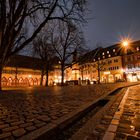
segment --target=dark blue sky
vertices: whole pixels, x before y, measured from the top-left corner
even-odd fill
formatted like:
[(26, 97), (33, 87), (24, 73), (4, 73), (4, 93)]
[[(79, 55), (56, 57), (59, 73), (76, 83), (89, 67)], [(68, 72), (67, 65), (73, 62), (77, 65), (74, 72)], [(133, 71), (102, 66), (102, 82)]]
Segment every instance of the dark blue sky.
[(88, 20), (88, 23), (84, 30), (85, 36), (87, 40), (88, 44), (88, 46), (92, 49), (96, 48), (96, 44), (102, 44), (103, 47), (106, 47), (115, 43), (117, 43), (121, 40), (121, 36), (122, 37), (130, 36), (132, 40), (140, 40), (140, 0), (89, 0), (89, 2), (88, 6), (91, 11), (90, 15), (87, 16), (93, 18), (92, 20)]

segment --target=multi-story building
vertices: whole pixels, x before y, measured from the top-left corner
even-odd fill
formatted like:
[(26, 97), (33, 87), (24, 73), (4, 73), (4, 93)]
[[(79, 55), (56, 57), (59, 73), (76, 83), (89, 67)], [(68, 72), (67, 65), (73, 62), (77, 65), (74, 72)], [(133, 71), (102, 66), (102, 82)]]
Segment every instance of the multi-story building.
[(126, 51), (122, 57), (123, 63), (124, 75), (127, 81), (136, 81), (140, 80), (140, 41), (136, 41), (136, 42), (131, 43), (128, 47)]
[[(66, 65), (65, 73), (64, 82), (73, 80), (82, 81), (87, 84), (90, 83), (94, 83), (100, 80), (100, 82), (105, 83), (110, 83), (120, 81), (136, 81), (140, 80), (140, 41), (132, 42), (132, 43), (124, 49), (120, 44), (116, 44), (105, 48), (100, 47), (94, 50), (87, 53), (81, 57), (77, 60), (76, 55), (74, 55), (74, 60), (71, 65), (67, 66)], [(2, 86), (21, 86), (26, 85), (24, 86), (40, 85), (41, 75), (41, 60), (37, 58), (34, 58), (26, 56), (23, 56), (15, 55), (4, 68), (3, 70), (2, 79)], [(49, 85), (55, 85), (59, 83), (61, 83), (61, 66), (59, 60), (60, 59), (56, 59), (55, 65), (54, 65), (52, 70), (50, 71), (49, 72)], [(46, 79), (44, 75), (43, 84), (44, 86), (45, 84)]]
[(98, 48), (86, 54), (79, 59), (80, 70), (81, 76), (79, 77), (83, 80), (97, 81), (100, 80), (100, 82), (107, 83), (115, 82), (120, 81), (136, 81), (140, 79), (140, 41), (135, 41), (137, 42), (133, 42), (127, 46), (127, 48), (122, 47), (122, 45), (120, 44), (116, 44), (106, 48)]

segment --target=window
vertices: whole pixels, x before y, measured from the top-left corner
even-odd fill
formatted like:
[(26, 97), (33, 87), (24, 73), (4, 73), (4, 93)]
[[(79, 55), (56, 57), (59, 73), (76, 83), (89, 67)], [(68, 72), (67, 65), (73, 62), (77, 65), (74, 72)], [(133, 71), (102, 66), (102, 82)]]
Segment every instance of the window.
[(136, 50), (139, 51), (139, 47), (137, 47)]
[(112, 63), (112, 60), (110, 60), (109, 59), (108, 64)]
[(109, 54), (109, 51), (107, 51), (107, 54)]
[(105, 58), (105, 56), (102, 57)]
[(127, 59), (129, 61), (131, 61), (131, 57), (129, 55)]
[(118, 59), (114, 59), (114, 63), (119, 61), (118, 60)]
[(111, 57), (110, 53), (108, 56), (109, 57)]
[(101, 54), (104, 55), (104, 52)]
[(113, 52), (115, 52), (115, 49), (113, 49)]

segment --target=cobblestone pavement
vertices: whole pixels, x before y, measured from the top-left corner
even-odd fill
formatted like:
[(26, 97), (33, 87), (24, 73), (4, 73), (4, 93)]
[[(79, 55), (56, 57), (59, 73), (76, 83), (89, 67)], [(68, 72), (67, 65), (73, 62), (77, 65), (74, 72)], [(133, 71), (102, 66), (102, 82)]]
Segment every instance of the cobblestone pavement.
[(99, 123), (93, 131), (86, 139), (89, 140), (139, 140), (140, 138), (140, 85), (135, 86), (129, 87), (122, 100), (121, 101), (121, 97), (117, 98), (117, 99), (107, 112), (104, 115)]
[[(55, 87), (50, 87), (46, 88), (42, 87), (38, 88), (34, 88), (30, 87), (25, 89), (22, 88), (17, 90), (4, 90), (4, 91), (0, 93), (0, 139), (3, 139), (10, 140), (19, 138), (25, 135), (46, 125), (53, 123), (53, 122), (58, 120), (62, 117), (79, 108), (86, 103), (87, 103), (91, 102), (105, 94), (121, 86), (127, 85), (127, 83), (124, 83), (124, 85), (120, 84), (111, 84), (95, 85), (83, 86)], [(139, 122), (140, 117), (139, 115), (140, 111), (137, 115), (133, 115), (132, 108), (129, 109), (132, 109), (124, 114), (123, 115), (123, 124), (125, 121), (130, 123), (132, 121), (128, 120), (125, 120), (126, 116), (130, 116), (127, 118), (135, 118), (133, 123), (134, 123), (136, 127), (132, 129), (135, 129), (137, 132), (140, 128), (139, 126), (140, 120)], [(135, 108), (137, 107), (138, 112), (139, 102), (135, 103), (135, 99), (134, 98), (132, 102), (133, 102)], [(127, 125), (123, 125), (119, 128), (123, 130), (123, 127), (127, 127)], [(130, 100), (126, 106), (127, 107), (128, 107), (130, 102), (132, 99), (130, 99)], [(138, 135), (140, 135), (139, 132)], [(138, 93), (138, 88), (137, 91)]]

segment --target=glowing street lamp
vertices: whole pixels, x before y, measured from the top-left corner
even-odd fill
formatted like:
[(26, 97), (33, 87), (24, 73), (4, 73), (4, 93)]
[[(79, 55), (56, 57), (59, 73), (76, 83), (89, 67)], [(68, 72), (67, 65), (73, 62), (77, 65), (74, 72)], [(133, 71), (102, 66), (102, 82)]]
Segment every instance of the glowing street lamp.
[(122, 44), (123, 47), (127, 47), (129, 44), (129, 42), (127, 41), (123, 41)]
[(127, 51), (130, 46), (130, 40), (129, 39), (125, 39), (121, 41), (121, 45), (124, 50), (125, 53), (127, 53)]

